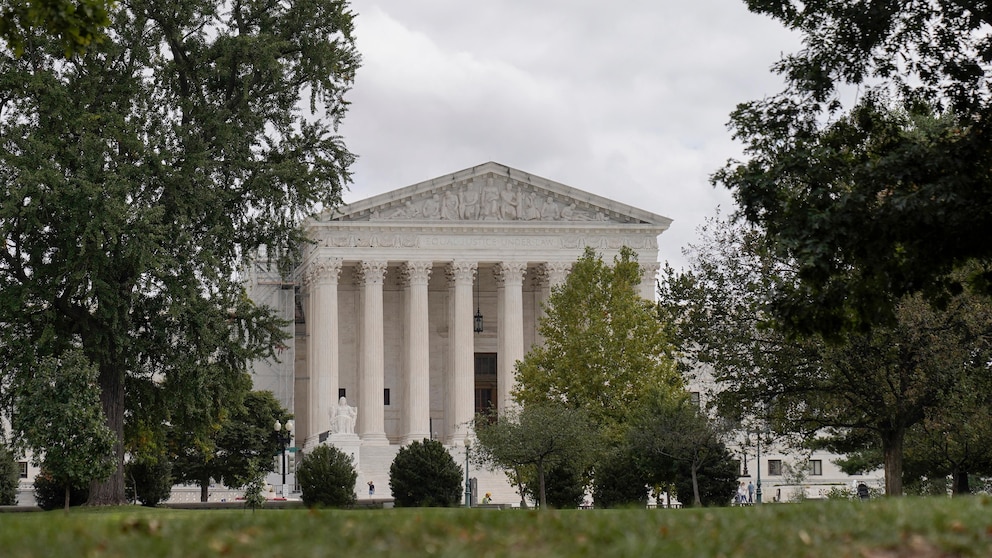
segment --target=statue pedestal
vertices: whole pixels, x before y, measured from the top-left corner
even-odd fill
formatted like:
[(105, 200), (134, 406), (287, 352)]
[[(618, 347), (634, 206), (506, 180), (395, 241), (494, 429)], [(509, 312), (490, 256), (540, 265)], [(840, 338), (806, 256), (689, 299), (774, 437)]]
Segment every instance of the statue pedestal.
[(334, 433), (329, 436), (325, 443), (335, 447), (352, 458), (355, 469), (358, 470), (360, 463), (360, 449), (362, 442), (357, 434)]

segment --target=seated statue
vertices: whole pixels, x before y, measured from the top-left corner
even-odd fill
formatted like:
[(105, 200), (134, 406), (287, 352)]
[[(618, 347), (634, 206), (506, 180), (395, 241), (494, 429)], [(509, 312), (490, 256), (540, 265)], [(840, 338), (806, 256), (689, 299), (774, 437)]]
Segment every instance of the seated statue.
[(332, 404), (330, 411), (331, 426), (330, 430), (331, 434), (354, 434), (354, 432), (357, 416), (357, 408), (353, 406), (348, 405), (345, 397), (341, 397), (337, 404)]

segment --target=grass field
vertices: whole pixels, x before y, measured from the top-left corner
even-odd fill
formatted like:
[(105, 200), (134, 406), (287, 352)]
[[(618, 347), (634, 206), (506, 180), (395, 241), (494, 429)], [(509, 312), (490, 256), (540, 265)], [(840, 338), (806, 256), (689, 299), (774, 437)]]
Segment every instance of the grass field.
[(865, 503), (833, 501), (700, 510), (566, 510), (560, 511), (453, 509), (323, 510), (174, 510), (137, 508), (83, 509), (37, 513), (0, 514), (0, 556), (76, 557), (129, 556), (275, 556), (298, 557), (333, 556), (640, 556), (867, 557), (992, 556), (992, 498), (884, 499)]

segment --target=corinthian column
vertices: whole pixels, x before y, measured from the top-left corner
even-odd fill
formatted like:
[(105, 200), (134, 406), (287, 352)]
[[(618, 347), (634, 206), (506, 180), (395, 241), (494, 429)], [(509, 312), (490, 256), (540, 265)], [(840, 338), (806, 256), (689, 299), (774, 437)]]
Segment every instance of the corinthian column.
[(307, 346), (307, 368), (309, 376), (307, 399), (306, 430), (302, 433), (307, 447), (316, 442), (317, 437), (330, 429), (329, 414), (330, 403), (335, 400), (338, 386), (339, 374), (338, 301), (338, 281), (342, 265), (341, 258), (317, 258), (310, 263), (304, 275), (304, 283), (309, 295), (306, 318), (308, 339)]
[(515, 383), (514, 371), (516, 362), (524, 358), (523, 334), (523, 312), (522, 289), (523, 278), (527, 266), (526, 262), (501, 262), (495, 266), (494, 273), (497, 283), (499, 303), (498, 312), (499, 317), (497, 375), (497, 408), (500, 413), (508, 409), (512, 401), (511, 393)]
[(650, 301), (654, 301), (656, 297), (656, 281), (657, 275), (660, 269), (660, 264), (656, 262), (641, 264), (642, 274), (642, 279), (640, 285), (640, 296)]
[(448, 265), (446, 272), (449, 283), (449, 315), (448, 326), (449, 358), (445, 381), (445, 424), (448, 437), (448, 444), (452, 445), (464, 443), (468, 432), (468, 423), (472, 420), (474, 413), (474, 341), (472, 295), (473, 280), (477, 269), (477, 262), (455, 261)]
[(429, 344), (428, 293), (428, 282), (432, 267), (432, 263), (428, 261), (411, 261), (404, 264), (400, 270), (401, 277), (405, 290), (405, 394), (402, 420), (403, 444), (430, 438)]
[(386, 272), (387, 262), (379, 261), (362, 261), (355, 270), (361, 290), (361, 303), (362, 323), (359, 360), (359, 396), (358, 415), (359, 435), (365, 445), (389, 445), (384, 430), (384, 353), (383, 330), (383, 280)]

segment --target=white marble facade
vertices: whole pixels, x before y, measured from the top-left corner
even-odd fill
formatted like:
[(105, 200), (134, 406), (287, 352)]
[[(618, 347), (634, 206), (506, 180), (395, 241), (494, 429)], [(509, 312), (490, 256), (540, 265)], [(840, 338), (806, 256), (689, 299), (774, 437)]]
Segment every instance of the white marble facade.
[[(306, 450), (329, 436), (332, 409), (342, 395), (358, 409), (355, 430), (363, 447), (396, 446), (431, 436), (453, 447), (464, 444), (476, 406), (490, 404), (501, 410), (510, 404), (514, 365), (539, 338), (536, 327), (542, 303), (588, 245), (609, 260), (625, 245), (633, 249), (645, 270), (641, 294), (653, 299), (658, 257), (657, 238), (672, 223), (670, 219), (492, 162), (373, 197), (319, 215), (306, 225), (314, 242), (290, 279), (255, 269), (249, 287), (253, 298), (296, 318), (296, 342), (281, 353), (281, 363), (258, 363), (255, 388), (272, 390), (296, 416), (296, 445)], [(483, 332), (474, 332), (473, 323), (475, 313), (483, 315)]]

